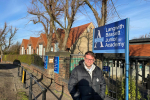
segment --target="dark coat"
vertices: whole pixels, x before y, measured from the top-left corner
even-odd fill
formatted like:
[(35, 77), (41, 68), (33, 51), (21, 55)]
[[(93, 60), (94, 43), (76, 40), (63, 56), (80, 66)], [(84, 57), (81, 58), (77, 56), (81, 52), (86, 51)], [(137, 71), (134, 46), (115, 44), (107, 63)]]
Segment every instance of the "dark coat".
[(83, 61), (80, 61), (79, 66), (75, 67), (71, 74), (71, 76), (69, 80), (68, 87), (68, 89), (73, 99), (74, 100), (103, 100), (105, 96), (105, 81), (100, 68), (96, 66), (92, 73), (92, 80), (90, 74), (87, 72), (84, 66)]

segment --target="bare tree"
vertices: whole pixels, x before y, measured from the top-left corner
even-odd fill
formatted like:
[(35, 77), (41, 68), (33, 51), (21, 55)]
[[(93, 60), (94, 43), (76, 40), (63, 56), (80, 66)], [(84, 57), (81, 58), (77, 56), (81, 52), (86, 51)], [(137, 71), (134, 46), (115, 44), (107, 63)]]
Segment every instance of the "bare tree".
[[(66, 49), (66, 45), (70, 30), (74, 21), (75, 14), (76, 14), (78, 9), (83, 3), (83, 1), (79, 0), (32, 0), (32, 3), (34, 3), (35, 7), (37, 10), (30, 9), (27, 11), (31, 14), (39, 16), (41, 18), (45, 19), (48, 24), (50, 24), (50, 26), (51, 30), (53, 28), (54, 31), (56, 35), (57, 39), (57, 40), (59, 44), (62, 43), (60, 50), (64, 50), (63, 51)], [(57, 26), (58, 25), (64, 30), (64, 34), (65, 34), (63, 41), (62, 42), (60, 38), (59, 40), (60, 35), (59, 37), (60, 33), (57, 30)], [(42, 13), (39, 7), (44, 11)], [(48, 41), (50, 44), (51, 39), (49, 39)], [(40, 3), (40, 6), (38, 6), (36, 5), (38, 4)], [(59, 20), (63, 20), (62, 22)], [(51, 29), (51, 25), (53, 27)], [(47, 30), (47, 28), (44, 29)], [(51, 35), (48, 36), (51, 37)], [(57, 22), (57, 25), (56, 24)]]
[(5, 23), (4, 26), (4, 28), (0, 29), (0, 51), (2, 56), (3, 54), (3, 52), (7, 50), (12, 44), (12, 42), (13, 38), (17, 31), (16, 27), (13, 31), (13, 27), (12, 26), (10, 27), (7, 26), (7, 23)]
[(10, 49), (8, 49), (3, 53), (6, 54), (19, 54), (20, 50), (21, 42), (20, 44), (17, 40), (16, 44), (11, 45), (9, 48)]
[[(107, 16), (107, 4), (108, 0), (83, 0), (89, 7), (92, 11), (96, 19), (98, 26), (99, 27), (105, 25)], [(101, 10), (97, 11), (95, 6), (95, 8), (94, 9), (93, 3), (95, 4), (99, 4), (97, 5), (101, 6)], [(99, 12), (100, 11), (102, 12)]]
[[(52, 38), (53, 30), (52, 26), (53, 20), (51, 20), (49, 15), (48, 14), (48, 13), (43, 5), (44, 1), (45, 0), (32, 0), (31, 5), (32, 6), (28, 8), (28, 13), (32, 15), (33, 15), (37, 16), (29, 21), (33, 21), (34, 24), (41, 23), (43, 25), (45, 33), (47, 37), (47, 45), (46, 52), (52, 51), (51, 50), (51, 46)], [(55, 15), (57, 16), (60, 14)]]

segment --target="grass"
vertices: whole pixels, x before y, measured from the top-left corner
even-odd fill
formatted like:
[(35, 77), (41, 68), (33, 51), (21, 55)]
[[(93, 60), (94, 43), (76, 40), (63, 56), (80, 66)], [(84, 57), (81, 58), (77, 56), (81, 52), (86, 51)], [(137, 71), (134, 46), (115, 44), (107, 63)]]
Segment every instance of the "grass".
[(17, 93), (17, 100), (28, 100), (28, 95), (27, 97), (26, 92), (19, 90)]

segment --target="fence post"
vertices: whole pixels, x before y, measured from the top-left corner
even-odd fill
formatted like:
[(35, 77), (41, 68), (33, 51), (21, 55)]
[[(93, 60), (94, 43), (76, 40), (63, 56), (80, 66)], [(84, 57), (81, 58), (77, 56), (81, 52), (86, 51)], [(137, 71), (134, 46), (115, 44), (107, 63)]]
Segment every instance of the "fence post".
[(26, 70), (24, 70), (24, 77), (23, 84), (23, 88), (26, 88)]
[(30, 77), (30, 81), (29, 92), (29, 100), (32, 100), (32, 74)]
[(20, 65), (18, 65), (18, 76), (19, 78), (20, 70)]
[(21, 65), (21, 80), (22, 82), (22, 77), (23, 71), (23, 67)]
[(46, 94), (47, 90), (44, 88), (42, 91), (42, 100), (46, 100)]
[(136, 72), (136, 100), (137, 100), (138, 92), (138, 87), (137, 89), (138, 81), (138, 62), (137, 58), (135, 62)]

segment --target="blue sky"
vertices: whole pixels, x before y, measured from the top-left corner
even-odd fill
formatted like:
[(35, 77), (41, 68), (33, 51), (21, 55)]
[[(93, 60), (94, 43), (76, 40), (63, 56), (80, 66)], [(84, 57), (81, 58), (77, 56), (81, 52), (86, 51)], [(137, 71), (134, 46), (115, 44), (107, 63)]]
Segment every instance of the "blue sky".
[[(43, 26), (40, 24), (34, 24), (31, 22), (29, 22), (30, 20), (33, 16), (29, 15), (27, 12), (27, 7), (29, 7), (30, 3), (31, 0), (0, 0), (0, 28), (2, 28), (3, 27), (5, 22), (6, 22), (14, 27), (18, 28), (18, 31), (14, 39), (14, 43), (18, 41), (22, 43), (22, 39), (28, 39), (31, 37), (29, 36), (38, 37), (39, 35), (38, 31), (43, 30)], [(134, 38), (134, 37), (138, 37), (142, 35), (150, 33), (150, 0), (113, 0), (117, 11), (121, 19), (130, 18), (130, 27), (129, 38), (130, 40)], [(73, 23), (73, 27), (74, 27), (88, 23), (93, 22), (93, 23), (97, 28), (96, 21), (93, 14), (88, 7), (85, 7), (86, 10), (87, 11), (82, 13), (86, 13), (89, 15), (84, 15), (80, 12), (78, 12), (78, 13), (75, 18), (76, 18), (75, 22)], [(116, 16), (118, 14), (113, 14), (117, 17), (113, 18), (109, 18), (107, 24), (117, 21), (121, 20)]]

